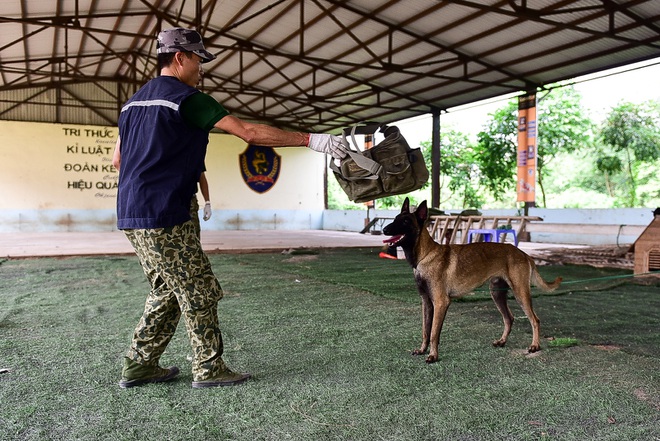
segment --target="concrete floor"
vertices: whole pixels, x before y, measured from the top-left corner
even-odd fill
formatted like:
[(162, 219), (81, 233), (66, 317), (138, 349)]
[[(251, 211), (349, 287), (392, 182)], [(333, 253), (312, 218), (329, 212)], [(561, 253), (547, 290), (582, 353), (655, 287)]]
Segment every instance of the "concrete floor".
[[(246, 252), (269, 251), (277, 252), (293, 248), (339, 248), (362, 247), (382, 247), (386, 236), (337, 231), (319, 230), (239, 230), (224, 230), (220, 231), (202, 231), (202, 246), (208, 253), (219, 252)], [(133, 254), (133, 249), (121, 230), (111, 232), (75, 232), (31, 233), (0, 233), (0, 258), (62, 257), (68, 256)], [(565, 249), (571, 245), (521, 242), (518, 247), (532, 256), (538, 251), (560, 247)]]

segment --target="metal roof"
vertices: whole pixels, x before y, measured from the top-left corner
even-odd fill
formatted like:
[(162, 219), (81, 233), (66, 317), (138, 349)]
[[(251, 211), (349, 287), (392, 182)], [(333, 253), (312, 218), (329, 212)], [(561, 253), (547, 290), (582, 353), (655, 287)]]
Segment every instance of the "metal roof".
[(205, 73), (201, 89), (211, 94), (236, 116), (288, 128), (330, 133), (358, 121), (395, 121), (517, 91), (532, 90), (557, 81), (660, 56), (660, 0), (306, 0), (21, 0), (0, 2), (0, 119), (107, 125), (115, 125), (119, 107), (138, 87), (156, 75), (155, 37), (160, 30), (176, 26), (196, 28), (202, 32), (207, 49), (217, 55), (217, 59), (204, 65)]

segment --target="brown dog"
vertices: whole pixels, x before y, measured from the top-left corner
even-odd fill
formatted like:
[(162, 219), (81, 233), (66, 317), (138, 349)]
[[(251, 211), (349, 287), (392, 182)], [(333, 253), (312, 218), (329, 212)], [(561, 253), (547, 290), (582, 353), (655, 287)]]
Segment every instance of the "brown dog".
[(533, 337), (529, 352), (540, 351), (539, 332), (539, 320), (533, 310), (530, 289), (530, 281), (547, 292), (557, 288), (561, 282), (561, 276), (551, 283), (545, 282), (539, 274), (533, 259), (513, 245), (500, 243), (475, 243), (464, 245), (440, 245), (433, 240), (426, 226), (428, 211), (426, 201), (422, 202), (415, 212), (410, 213), (407, 197), (400, 212), (393, 221), (383, 229), (383, 233), (393, 237), (385, 241), (392, 245), (401, 246), (408, 261), (412, 266), (419, 293), (422, 299), (422, 346), (412, 353), (420, 356), (430, 348), (426, 363), (437, 362), (439, 337), (451, 298), (465, 295), (489, 280), (491, 295), (504, 320), (504, 330), (500, 339), (493, 342), (493, 346), (505, 346), (514, 318), (507, 304), (507, 295), (509, 287), (532, 325)]

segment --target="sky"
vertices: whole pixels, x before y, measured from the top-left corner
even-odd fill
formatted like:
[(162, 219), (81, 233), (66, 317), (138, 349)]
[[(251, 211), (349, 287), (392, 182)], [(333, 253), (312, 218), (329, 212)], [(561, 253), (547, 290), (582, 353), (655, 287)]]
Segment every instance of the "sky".
[[(602, 121), (610, 109), (622, 101), (637, 103), (653, 99), (660, 100), (660, 57), (648, 61), (581, 77), (575, 78), (575, 89), (582, 94), (582, 104), (595, 122)], [(489, 114), (505, 104), (509, 98), (519, 94), (513, 94), (464, 106), (448, 109), (448, 113), (440, 115), (441, 127), (451, 127), (468, 135), (475, 140), (477, 134), (489, 118)], [(411, 147), (418, 147), (420, 142), (431, 140), (432, 116), (428, 114), (423, 116), (400, 121), (396, 123)]]

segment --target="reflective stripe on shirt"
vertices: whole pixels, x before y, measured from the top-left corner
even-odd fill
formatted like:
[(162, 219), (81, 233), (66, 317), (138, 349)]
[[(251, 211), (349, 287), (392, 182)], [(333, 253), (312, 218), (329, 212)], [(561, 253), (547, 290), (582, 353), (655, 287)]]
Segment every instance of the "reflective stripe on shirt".
[(171, 108), (175, 111), (179, 111), (179, 105), (173, 102), (164, 100), (147, 100), (145, 101), (135, 101), (128, 104), (122, 107), (121, 112), (123, 112), (129, 108), (135, 106), (147, 107), (150, 106), (162, 106)]

